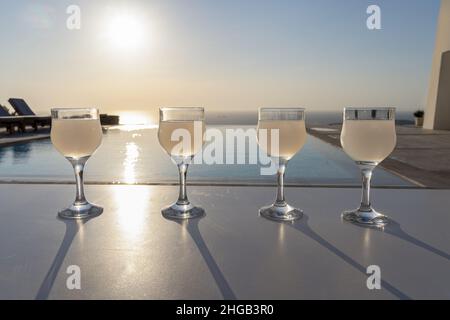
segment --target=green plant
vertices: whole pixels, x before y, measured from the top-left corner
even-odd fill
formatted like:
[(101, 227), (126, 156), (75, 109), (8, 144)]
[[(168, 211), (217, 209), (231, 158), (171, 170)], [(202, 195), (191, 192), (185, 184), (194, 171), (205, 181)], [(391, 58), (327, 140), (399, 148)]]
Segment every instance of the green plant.
[(420, 110), (419, 110), (414, 113), (414, 117), (419, 118), (423, 118), (424, 116), (424, 111)]

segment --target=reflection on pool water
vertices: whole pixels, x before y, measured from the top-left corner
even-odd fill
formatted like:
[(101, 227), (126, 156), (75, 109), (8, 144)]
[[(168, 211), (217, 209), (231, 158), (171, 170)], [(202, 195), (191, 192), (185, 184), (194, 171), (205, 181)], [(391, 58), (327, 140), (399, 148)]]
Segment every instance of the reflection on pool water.
[[(178, 179), (177, 169), (168, 156), (159, 145), (157, 137), (157, 129), (146, 127), (119, 127), (110, 128), (105, 134), (102, 145), (86, 165), (85, 180), (91, 182), (118, 183), (132, 184), (137, 183), (174, 182)], [(359, 171), (356, 165), (339, 149), (308, 135), (308, 140), (303, 150), (290, 161), (287, 172), (286, 183), (304, 184), (359, 185), (360, 181)], [(17, 181), (74, 181), (71, 165), (53, 147), (49, 139), (0, 148), (0, 180)], [(259, 165), (217, 165), (196, 164), (190, 166), (188, 181), (234, 182), (241, 183), (275, 182), (275, 176), (261, 176)], [(374, 175), (374, 185), (381, 185), (410, 186), (410, 183), (396, 176), (381, 169), (377, 169)], [(249, 141), (256, 144), (256, 136)], [(224, 126), (218, 128), (224, 131)]]

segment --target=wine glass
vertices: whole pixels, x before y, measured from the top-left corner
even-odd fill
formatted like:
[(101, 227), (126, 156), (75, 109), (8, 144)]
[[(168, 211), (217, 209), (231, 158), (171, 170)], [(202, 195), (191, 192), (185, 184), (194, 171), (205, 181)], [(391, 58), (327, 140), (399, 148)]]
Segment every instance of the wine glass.
[(188, 167), (195, 155), (202, 150), (204, 140), (205, 126), (204, 121), (205, 115), (204, 108), (196, 107), (168, 107), (164, 108), (160, 108), (160, 115), (158, 137), (160, 143), (163, 148), (169, 155), (173, 161), (178, 167), (179, 171), (180, 187), (178, 200), (173, 204), (162, 209), (162, 214), (165, 218), (172, 219), (188, 219), (200, 217), (206, 215), (204, 209), (194, 206), (188, 199), (186, 191), (186, 179)]
[[(278, 188), (276, 202), (270, 206), (264, 207), (259, 210), (260, 215), (268, 219), (278, 221), (293, 221), (299, 219), (303, 216), (303, 211), (292, 207), (286, 202), (284, 194), (284, 178), (286, 169), (288, 162), (294, 155), (300, 151), (306, 142), (307, 135), (305, 124), (305, 109), (301, 108), (260, 108), (258, 120), (258, 142), (260, 146), (278, 165), (277, 176), (278, 174)], [(275, 137), (274, 133), (278, 133), (278, 139), (274, 138)], [(267, 139), (261, 137), (266, 135)], [(267, 140), (267, 144), (262, 142)]]
[(395, 108), (345, 108), (344, 113), (343, 126), (341, 136), (341, 143), (344, 150), (356, 163), (360, 168), (362, 175), (362, 198), (360, 207), (358, 209), (344, 212), (342, 216), (344, 220), (368, 226), (383, 227), (388, 223), (388, 217), (374, 210), (371, 205), (370, 198), (370, 184), (373, 171), (375, 167), (391, 154), (396, 145)]
[(51, 110), (52, 121), (51, 136), (51, 140), (54, 146), (72, 165), (74, 169), (76, 181), (76, 197), (74, 203), (69, 207), (58, 212), (59, 217), (67, 219), (81, 219), (93, 217), (99, 215), (103, 212), (103, 208), (88, 202), (85, 197), (84, 193), (83, 178), (84, 166), (87, 161), (100, 145), (102, 140), (102, 130), (98, 110), (93, 108), (59, 108)]

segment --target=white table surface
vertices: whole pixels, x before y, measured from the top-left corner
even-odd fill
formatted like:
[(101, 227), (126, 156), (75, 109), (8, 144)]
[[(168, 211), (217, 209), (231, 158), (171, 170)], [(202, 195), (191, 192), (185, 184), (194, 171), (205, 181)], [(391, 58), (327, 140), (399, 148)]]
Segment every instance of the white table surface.
[[(399, 190), (373, 189), (373, 200), (375, 208), (390, 215), (395, 222), (383, 231), (359, 227), (340, 221), (341, 210), (357, 207), (360, 195), (359, 189), (319, 188), (287, 188), (289, 202), (305, 210), (305, 218), (294, 224), (280, 224), (260, 218), (257, 213), (259, 207), (271, 203), (275, 194), (275, 187), (217, 187), (197, 186), (188, 188), (191, 200), (207, 209), (207, 217), (184, 224), (166, 220), (160, 215), (160, 208), (176, 199), (178, 187), (172, 186), (133, 186), (91, 185), (86, 187), (87, 198), (105, 208), (103, 215), (84, 223), (58, 220), (56, 210), (69, 204), (74, 195), (74, 185), (25, 185), (1, 184), (0, 192), (0, 299), (232, 299), (407, 299), (450, 298), (450, 190)], [(382, 290), (368, 290), (366, 268), (370, 265), (381, 266)], [(69, 265), (78, 265), (81, 271), (81, 290), (69, 290), (66, 285)]]

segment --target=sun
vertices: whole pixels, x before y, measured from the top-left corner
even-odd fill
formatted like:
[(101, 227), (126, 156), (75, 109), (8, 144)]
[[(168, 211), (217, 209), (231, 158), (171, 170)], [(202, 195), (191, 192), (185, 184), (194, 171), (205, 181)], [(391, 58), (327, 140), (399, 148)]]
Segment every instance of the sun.
[(110, 45), (117, 50), (135, 51), (143, 47), (148, 38), (148, 30), (144, 19), (137, 13), (129, 10), (119, 9), (109, 10), (104, 23), (104, 36)]

